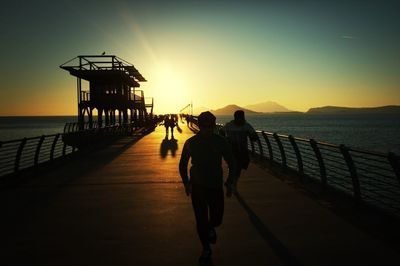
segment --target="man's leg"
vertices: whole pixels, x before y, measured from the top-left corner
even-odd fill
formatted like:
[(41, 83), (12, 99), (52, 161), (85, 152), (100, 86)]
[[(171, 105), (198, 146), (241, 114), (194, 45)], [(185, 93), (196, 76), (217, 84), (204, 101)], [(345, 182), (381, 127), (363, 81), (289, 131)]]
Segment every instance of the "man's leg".
[(212, 189), (214, 190), (209, 190), (208, 200), (210, 217), (209, 223), (211, 227), (217, 227), (221, 225), (223, 219), (224, 209), (224, 194), (223, 189)]
[(215, 244), (217, 239), (217, 235), (215, 229), (215, 227), (219, 227), (222, 223), (224, 211), (224, 194), (223, 189), (214, 189), (208, 191), (208, 201), (210, 218), (209, 221), (209, 227), (208, 238), (210, 243)]
[(238, 180), (240, 177), (242, 169), (240, 164), (238, 163), (235, 176), (234, 182), (234, 186), (236, 187)]
[(236, 187), (238, 180), (240, 177), (242, 169), (242, 157), (240, 152), (238, 151), (234, 151), (234, 153), (233, 153), (236, 163), (235, 180), (234, 178), (233, 183), (234, 187)]
[(204, 250), (205, 249), (210, 250), (210, 246), (208, 236), (209, 231), (208, 210), (208, 206), (205, 194), (204, 188), (193, 185), (191, 194), (192, 204), (196, 220), (196, 225), (198, 234)]

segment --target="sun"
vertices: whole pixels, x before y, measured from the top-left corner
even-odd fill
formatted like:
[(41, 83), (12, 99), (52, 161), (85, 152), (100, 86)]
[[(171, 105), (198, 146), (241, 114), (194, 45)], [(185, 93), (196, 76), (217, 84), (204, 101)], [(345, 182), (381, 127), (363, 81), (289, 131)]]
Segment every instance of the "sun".
[(153, 76), (152, 89), (155, 102), (154, 104), (156, 113), (178, 113), (180, 109), (187, 105), (191, 101), (190, 94), (190, 90), (186, 83), (187, 78), (184, 74), (184, 72), (174, 67), (170, 64), (163, 64), (158, 66)]

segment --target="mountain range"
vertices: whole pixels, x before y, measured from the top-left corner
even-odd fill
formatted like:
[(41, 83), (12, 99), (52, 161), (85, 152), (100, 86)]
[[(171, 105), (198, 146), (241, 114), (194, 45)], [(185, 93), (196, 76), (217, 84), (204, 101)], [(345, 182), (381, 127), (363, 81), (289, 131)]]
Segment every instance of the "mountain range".
[[(195, 108), (193, 113), (197, 115), (205, 111), (210, 111), (216, 115), (231, 115), (237, 110), (242, 110), (248, 115), (259, 115), (267, 113), (303, 113), (301, 112), (292, 111), (281, 105), (275, 102), (268, 101), (262, 103), (247, 105), (243, 107), (233, 104), (228, 105), (224, 107), (218, 109), (212, 110), (209, 108), (203, 107)], [(304, 114), (378, 114), (400, 114), (400, 105), (388, 105), (390, 106), (370, 107), (357, 108), (353, 107), (327, 106), (311, 108)]]
[(261, 112), (257, 112), (235, 105), (231, 104), (233, 105), (228, 105), (222, 108), (214, 110), (211, 110), (211, 112), (215, 115), (232, 115), (235, 111), (239, 110), (243, 110), (244, 111), (246, 115), (253, 115), (262, 114)]
[(281, 105), (275, 102), (271, 101), (267, 101), (265, 102), (259, 103), (257, 104), (247, 105), (243, 107), (233, 104), (228, 105), (224, 107), (218, 109), (212, 110), (210, 108), (202, 107), (198, 107), (194, 109), (193, 113), (195, 114), (199, 114), (202, 112), (206, 111), (210, 111), (215, 114), (218, 115), (232, 115), (234, 111), (238, 110), (242, 110), (247, 114), (253, 115), (265, 113), (288, 112), (292, 112), (292, 111)]
[(248, 105), (244, 106), (244, 108), (257, 112), (267, 113), (282, 112), (292, 112), (292, 111), (285, 107), (275, 102), (271, 101), (266, 101), (268, 102), (264, 102), (256, 104)]
[(328, 106), (313, 108), (311, 108), (305, 113), (310, 114), (400, 114), (400, 106), (394, 105), (388, 105), (390, 106), (372, 107), (366, 107), (358, 108), (348, 107)]

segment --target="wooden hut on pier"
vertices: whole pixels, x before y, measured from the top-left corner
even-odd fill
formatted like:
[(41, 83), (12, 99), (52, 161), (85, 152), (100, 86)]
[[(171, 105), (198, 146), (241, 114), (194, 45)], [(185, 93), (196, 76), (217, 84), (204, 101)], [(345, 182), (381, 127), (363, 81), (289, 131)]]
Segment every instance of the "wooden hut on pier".
[[(125, 124), (132, 123), (139, 126), (146, 122), (147, 119), (152, 118), (153, 112), (153, 98), (147, 99), (147, 104), (142, 90), (137, 90), (140, 86), (139, 82), (145, 82), (146, 80), (133, 65), (114, 55), (106, 55), (81, 55), (74, 58), (59, 67), (68, 71), (73, 76), (77, 77), (78, 122), (83, 129), (84, 122), (88, 122), (90, 128), (93, 123), (94, 116), (92, 111), (97, 110), (97, 122), (99, 127), (120, 124)], [(82, 79), (89, 82), (89, 90), (82, 89)]]

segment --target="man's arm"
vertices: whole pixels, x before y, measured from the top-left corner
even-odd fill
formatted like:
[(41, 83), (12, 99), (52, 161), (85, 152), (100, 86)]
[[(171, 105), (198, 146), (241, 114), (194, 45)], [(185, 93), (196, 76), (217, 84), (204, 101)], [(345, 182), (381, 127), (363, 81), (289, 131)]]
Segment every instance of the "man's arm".
[(251, 141), (253, 142), (258, 140), (258, 136), (256, 132), (253, 127), (249, 124), (247, 124), (248, 128), (247, 129), (247, 133)]

